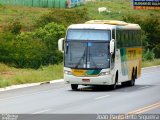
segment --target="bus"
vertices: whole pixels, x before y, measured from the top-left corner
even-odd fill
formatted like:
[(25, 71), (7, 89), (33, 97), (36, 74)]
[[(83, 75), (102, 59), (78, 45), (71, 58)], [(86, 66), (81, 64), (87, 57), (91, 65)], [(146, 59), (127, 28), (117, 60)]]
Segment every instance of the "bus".
[(81, 24), (74, 24), (69, 26), (67, 30), (65, 38), (58, 39), (58, 49), (64, 53), (64, 82), (70, 84), (72, 90), (77, 90), (79, 85), (104, 85), (109, 86), (109, 88), (113, 90), (116, 89), (117, 84), (121, 82), (121, 85), (130, 86), (135, 86), (135, 79), (139, 78), (141, 74), (142, 53), (141, 36), (141, 27), (137, 24), (128, 23), (123, 21), (111, 20), (90, 20), (85, 23)]

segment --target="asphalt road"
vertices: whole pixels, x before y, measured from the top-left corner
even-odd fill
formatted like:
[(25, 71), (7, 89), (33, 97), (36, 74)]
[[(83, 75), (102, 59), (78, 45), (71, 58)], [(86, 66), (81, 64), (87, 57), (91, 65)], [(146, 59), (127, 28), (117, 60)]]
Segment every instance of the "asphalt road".
[(116, 113), (129, 114), (127, 113), (134, 114), (160, 114), (160, 65), (159, 67), (155, 67), (143, 69), (141, 78), (136, 81), (136, 85), (132, 87), (123, 87), (119, 84), (117, 90), (111, 91), (105, 88), (90, 87), (80, 86), (78, 91), (72, 91), (69, 85), (64, 84), (63, 82), (51, 84), (45, 84), (38, 86), (31, 87), (1, 92), (0, 93), (0, 113), (24, 114), (106, 114), (110, 113), (112, 114)]

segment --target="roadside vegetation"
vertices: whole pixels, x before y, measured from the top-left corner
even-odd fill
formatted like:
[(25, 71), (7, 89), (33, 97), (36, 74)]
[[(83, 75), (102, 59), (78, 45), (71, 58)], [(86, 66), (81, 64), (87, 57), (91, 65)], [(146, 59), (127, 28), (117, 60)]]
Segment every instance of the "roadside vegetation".
[[(98, 2), (89, 2), (84, 5), (75, 8), (69, 9), (59, 9), (37, 8), (16, 6), (0, 5), (0, 69), (0, 87), (3, 87), (11, 85), (38, 82), (46, 81), (63, 78), (63, 67), (62, 63), (63, 59), (63, 54), (57, 50), (57, 43), (58, 39), (65, 36), (66, 29), (70, 24), (81, 23), (93, 19), (108, 19), (123, 20), (127, 22), (131, 22), (139, 24), (142, 28), (143, 52), (143, 62), (142, 66), (144, 67), (156, 65), (160, 65), (160, 14), (158, 10), (133, 10), (132, 5), (130, 0), (102, 0)], [(103, 12), (99, 14), (98, 9), (100, 7), (106, 7), (111, 12)]]
[(8, 66), (5, 64), (0, 64), (0, 88), (2, 87), (6, 87), (6, 86), (22, 84), (29, 83), (43, 82), (47, 82), (52, 80), (61, 79), (63, 78), (63, 65), (61, 64), (56, 65), (42, 66), (38, 69), (37, 70), (33, 69), (28, 69), (30, 68), (26, 69), (18, 68), (19, 69), (12, 67)]
[(147, 60), (142, 62), (142, 66), (143, 68), (148, 67), (160, 65), (160, 59), (155, 59), (151, 61), (149, 60)]

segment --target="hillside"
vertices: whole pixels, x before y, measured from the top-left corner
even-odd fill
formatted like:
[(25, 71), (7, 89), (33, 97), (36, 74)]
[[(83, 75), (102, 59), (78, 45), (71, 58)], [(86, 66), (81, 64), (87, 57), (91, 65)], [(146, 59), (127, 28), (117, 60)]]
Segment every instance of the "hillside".
[[(136, 15), (138, 15), (142, 17), (145, 17), (149, 15), (158, 15), (156, 16), (160, 18), (160, 14), (159, 10), (134, 10), (132, 7), (132, 5), (131, 0), (101, 0), (101, 2), (88, 2), (85, 6), (81, 6), (82, 8), (85, 7), (88, 9), (88, 14), (90, 19), (115, 19), (122, 20), (122, 17), (129, 14)], [(100, 7), (104, 7), (109, 8), (107, 9), (112, 12), (109, 13), (106, 13), (104, 12), (100, 14), (99, 15), (98, 8)], [(98, 1), (100, 0), (96, 0)]]
[[(122, 20), (124, 16), (129, 14), (134, 15), (141, 16), (142, 18), (147, 16), (150, 15), (156, 15), (159, 19), (160, 17), (160, 12), (157, 10), (133, 10), (131, 0), (100, 0), (102, 1), (96, 0), (100, 2), (87, 2), (86, 4), (72, 9), (83, 8), (87, 8), (87, 11), (89, 19), (115, 19)], [(16, 19), (18, 19), (21, 21), (24, 30), (32, 30), (32, 26), (34, 25), (35, 20), (36, 20), (42, 15), (51, 11), (53, 9), (43, 8), (37, 8), (20, 6), (16, 6), (0, 5), (0, 29), (4, 28), (7, 25), (12, 21)], [(101, 7), (107, 7), (108, 10), (111, 11), (110, 13), (104, 12), (100, 14), (98, 12), (98, 8)]]
[(0, 3), (0, 30), (3, 30), (1, 29), (6, 27), (4, 26), (6, 26), (11, 22), (17, 19), (19, 19), (21, 22), (23, 26), (23, 30), (24, 29), (30, 30), (32, 26), (34, 23), (35, 19), (38, 19), (41, 15), (49, 12), (49, 9), (45, 8), (35, 8), (31, 7), (17, 6), (1, 5)]

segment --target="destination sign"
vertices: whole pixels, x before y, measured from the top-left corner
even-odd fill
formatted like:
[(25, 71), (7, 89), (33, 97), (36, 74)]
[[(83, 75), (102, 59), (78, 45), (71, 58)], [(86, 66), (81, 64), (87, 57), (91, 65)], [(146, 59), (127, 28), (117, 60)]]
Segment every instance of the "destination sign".
[(133, 8), (136, 10), (160, 10), (160, 0), (133, 0)]

